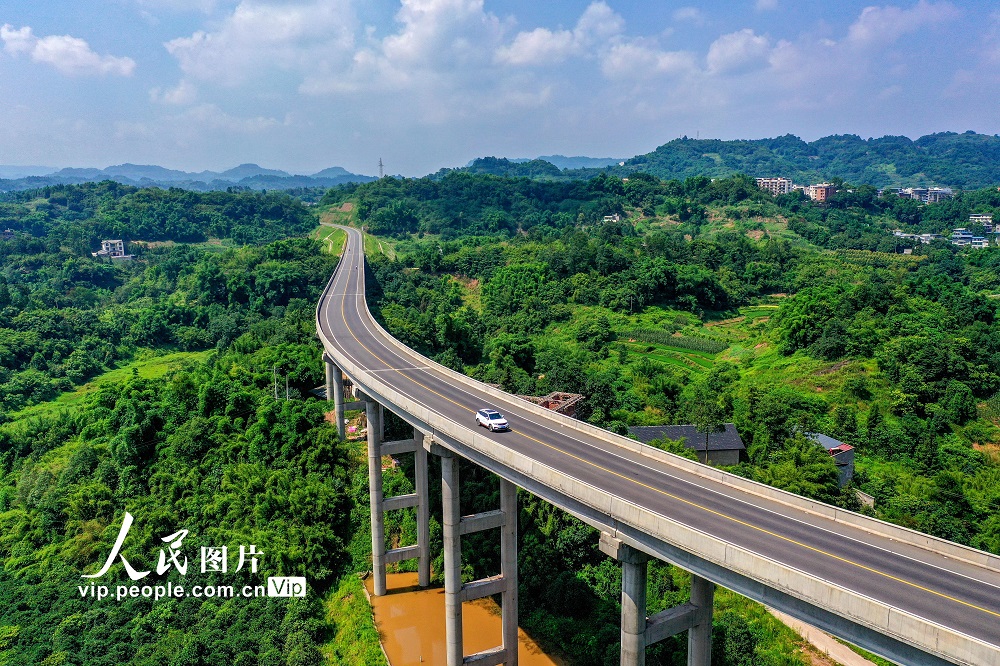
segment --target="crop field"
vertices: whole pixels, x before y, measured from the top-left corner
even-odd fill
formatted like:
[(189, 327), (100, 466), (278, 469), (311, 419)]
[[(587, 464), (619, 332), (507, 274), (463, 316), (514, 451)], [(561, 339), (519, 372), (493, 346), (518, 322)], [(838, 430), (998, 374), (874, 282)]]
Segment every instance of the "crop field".
[(703, 373), (709, 370), (714, 366), (716, 354), (707, 352), (666, 345), (636, 342), (630, 342), (625, 344), (626, 349), (631, 353), (637, 354), (665, 364), (680, 367), (698, 373)]

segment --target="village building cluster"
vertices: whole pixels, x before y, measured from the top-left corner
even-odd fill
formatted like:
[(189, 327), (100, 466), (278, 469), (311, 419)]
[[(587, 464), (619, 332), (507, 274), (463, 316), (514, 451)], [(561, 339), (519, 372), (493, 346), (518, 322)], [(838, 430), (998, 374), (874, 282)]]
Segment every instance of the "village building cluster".
[[(797, 185), (790, 179), (782, 177), (763, 177), (755, 179), (759, 188), (776, 196), (790, 193), (794, 191), (801, 191), (813, 201), (825, 202), (836, 193), (837, 189), (832, 183), (821, 183), (810, 185)], [(936, 203), (954, 196), (952, 188), (926, 187), (910, 187), (908, 188), (883, 188), (878, 191), (879, 196), (883, 196), (887, 192), (894, 193), (900, 197), (919, 201), (924, 204)]]
[(824, 202), (834, 195), (837, 188), (831, 183), (822, 183), (811, 185), (795, 185), (791, 179), (780, 177), (756, 178), (757, 185), (761, 189), (767, 191), (776, 196), (800, 190), (813, 201)]
[[(977, 235), (966, 227), (954, 228), (949, 238), (950, 242), (956, 246), (977, 249), (987, 248), (991, 245), (1000, 243), (1000, 229), (994, 228), (992, 214), (977, 213), (969, 216), (969, 227), (982, 226), (984, 235)], [(892, 232), (895, 237), (912, 240), (916, 240), (923, 244), (929, 244), (936, 240), (941, 240), (945, 238), (940, 234), (926, 233), (920, 234), (906, 233), (901, 230), (897, 229)]]

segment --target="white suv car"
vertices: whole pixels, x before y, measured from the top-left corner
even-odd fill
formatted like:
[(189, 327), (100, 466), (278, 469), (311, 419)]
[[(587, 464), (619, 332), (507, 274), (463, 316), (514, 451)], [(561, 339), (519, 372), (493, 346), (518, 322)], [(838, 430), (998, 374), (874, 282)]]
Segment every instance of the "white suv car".
[(509, 430), (509, 426), (507, 421), (502, 414), (495, 410), (491, 409), (479, 409), (476, 414), (477, 425), (489, 428), (492, 431), (505, 430)]

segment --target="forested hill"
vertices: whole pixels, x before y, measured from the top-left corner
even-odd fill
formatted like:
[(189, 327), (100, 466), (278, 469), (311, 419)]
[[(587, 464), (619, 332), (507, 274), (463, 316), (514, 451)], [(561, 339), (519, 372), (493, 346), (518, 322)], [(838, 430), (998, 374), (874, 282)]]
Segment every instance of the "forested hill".
[(625, 160), (623, 165), (568, 169), (541, 158), (525, 161), (494, 157), (481, 157), (460, 168), (440, 170), (431, 177), (438, 180), (453, 172), (461, 172), (548, 181), (585, 180), (607, 172), (622, 177), (641, 171), (666, 180), (703, 176), (723, 178), (742, 173), (757, 177), (782, 176), (806, 184), (838, 178), (850, 183), (877, 186), (943, 186), (962, 189), (976, 189), (1000, 183), (1000, 137), (971, 133), (942, 132), (912, 140), (902, 135), (863, 139), (856, 135), (833, 135), (809, 143), (791, 134), (780, 137), (750, 140), (691, 139), (686, 136), (661, 145), (652, 152)]
[[(579, 168), (562, 168), (543, 158), (528, 160), (512, 160), (490, 156), (475, 159), (467, 166), (455, 169), (441, 169), (431, 177), (439, 181), (450, 173), (462, 172), (480, 175), (491, 175), (512, 178), (526, 178), (545, 181), (563, 181), (586, 180), (604, 172), (604, 168), (587, 167)], [(570, 163), (566, 158), (562, 158), (559, 163)], [(573, 158), (579, 162), (589, 158)]]
[(738, 173), (745, 173), (755, 177), (782, 176), (803, 184), (838, 178), (854, 184), (867, 184), (875, 186), (919, 186), (933, 185), (967, 189), (979, 188), (1000, 183), (1000, 137), (967, 132), (963, 133), (942, 132), (912, 140), (904, 136), (889, 136), (866, 140), (856, 135), (833, 135), (809, 143), (791, 134), (771, 139), (725, 141), (712, 139), (700, 140), (685, 137), (668, 142), (650, 153), (630, 158), (623, 166), (610, 168), (610, 172), (623, 176), (637, 172), (644, 172), (666, 179), (683, 179), (694, 176), (725, 177)]
[(108, 180), (103, 182), (43, 187), (36, 190), (0, 194), (0, 228), (23, 234), (22, 239), (54, 239), (84, 256), (99, 248), (101, 239), (120, 238), (125, 240), (199, 242), (212, 238), (228, 238), (239, 244), (262, 244), (293, 235), (303, 235), (313, 228), (316, 220), (302, 202), (284, 193), (247, 191), (231, 192), (219, 191), (202, 193), (178, 189), (136, 188)]

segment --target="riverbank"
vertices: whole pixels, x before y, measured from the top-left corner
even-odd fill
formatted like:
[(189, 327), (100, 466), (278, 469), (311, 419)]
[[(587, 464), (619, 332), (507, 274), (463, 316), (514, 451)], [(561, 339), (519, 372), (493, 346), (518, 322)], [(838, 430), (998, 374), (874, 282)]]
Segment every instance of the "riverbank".
[[(417, 573), (400, 573), (387, 576), (387, 595), (376, 598), (372, 593), (372, 579), (365, 580), (365, 585), (372, 607), (382, 646), (391, 666), (416, 666), (445, 663), (445, 629), (444, 592), (442, 588), (421, 589), (417, 587)], [(466, 655), (495, 647), (501, 643), (501, 619), (499, 606), (489, 598), (463, 604), (463, 627), (464, 649)], [(565, 666), (564, 662), (546, 654), (523, 630), (519, 630), (519, 666)]]

